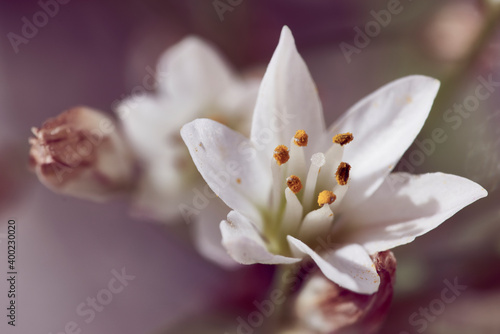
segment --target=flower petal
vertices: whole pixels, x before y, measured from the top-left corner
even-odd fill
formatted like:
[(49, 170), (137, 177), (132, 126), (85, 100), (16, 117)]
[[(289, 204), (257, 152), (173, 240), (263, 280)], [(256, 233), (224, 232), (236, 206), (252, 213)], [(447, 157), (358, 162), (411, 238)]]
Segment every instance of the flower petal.
[(352, 183), (343, 205), (352, 208), (373, 194), (393, 168), (414, 140), (421, 129), (428, 115), (439, 87), (439, 81), (428, 77), (415, 75), (406, 77), (392, 82), (376, 91), (356, 104), (338, 121), (330, 128), (330, 136), (340, 133), (351, 132), (354, 136), (354, 141), (347, 146), (345, 150), (343, 160), (348, 162), (352, 167)]
[(330, 230), (334, 219), (334, 215), (329, 205), (324, 205), (320, 208), (315, 210), (308, 213), (304, 218), (300, 227), (299, 232), (299, 236), (301, 240), (310, 240), (319, 235), (326, 235)]
[(380, 283), (380, 279), (373, 263), (370, 257), (362, 246), (355, 244), (348, 244), (336, 249), (322, 250), (323, 255), (321, 256), (304, 243), (298, 239), (288, 236), (287, 239), (295, 256), (302, 254), (310, 256), (326, 277), (343, 288), (362, 294), (371, 294), (377, 291)]
[(159, 91), (175, 98), (188, 99), (196, 98), (202, 100), (210, 99), (220, 93), (232, 83), (233, 77), (232, 72), (227, 64), (213, 46), (200, 38), (190, 36), (170, 48), (161, 56), (157, 66), (157, 80), (160, 82)]
[(221, 221), (227, 216), (229, 209), (222, 201), (216, 198), (211, 198), (206, 208), (202, 210), (198, 216), (193, 221), (193, 233), (194, 243), (200, 254), (227, 269), (235, 269), (240, 265), (230, 257), (222, 244), (222, 238), (219, 226)]
[(131, 96), (121, 101), (116, 107), (115, 111), (119, 117), (125, 133), (137, 155), (143, 160), (154, 162), (160, 156), (173, 161), (179, 148), (185, 151), (184, 145), (178, 145), (179, 137), (179, 130), (183, 124), (194, 119), (198, 109), (190, 100), (174, 100), (156, 96), (144, 95), (139, 96)]
[(375, 194), (348, 217), (349, 221), (345, 225), (354, 224), (356, 230), (347, 240), (361, 244), (372, 254), (399, 246), (413, 241), (416, 237), (424, 234), (440, 225), (444, 221), (466, 206), (487, 195), (487, 191), (479, 185), (465, 178), (449, 174), (437, 173), (418, 175), (413, 175), (405, 173), (392, 173)]
[(250, 142), (244, 136), (217, 122), (206, 119), (198, 119), (183, 126), (181, 130), (181, 135), (188, 148), (192, 158), (199, 171), (209, 186), (229, 207), (242, 213), (256, 222), (260, 222), (260, 214), (256, 208), (260, 206), (264, 207), (268, 199), (272, 182), (269, 168), (263, 167), (259, 160), (254, 157), (255, 153)]
[(288, 234), (295, 235), (298, 231), (303, 213), (303, 207), (296, 195), (289, 188), (285, 188), (285, 195), (286, 201), (282, 227), (283, 233)]
[(238, 262), (244, 264), (253, 264), (257, 263), (268, 264), (288, 264), (297, 262), (301, 260), (300, 258), (292, 258), (273, 254), (269, 252), (262, 238), (249, 220), (239, 213), (235, 211), (231, 211), (228, 215), (228, 220), (221, 222), (220, 227), (222, 234), (222, 242), (231, 257)]
[(260, 88), (254, 113), (251, 137), (252, 141), (270, 150), (268, 159), (272, 158), (272, 149), (281, 144), (287, 144), (294, 135), (297, 130), (302, 129), (308, 133), (312, 142), (320, 140), (325, 128), (324, 123), (321, 103), (319, 99), (316, 87), (305, 63), (297, 51), (293, 37), (289, 28), (285, 26), (282, 30), (279, 43), (270, 62), (263, 79)]

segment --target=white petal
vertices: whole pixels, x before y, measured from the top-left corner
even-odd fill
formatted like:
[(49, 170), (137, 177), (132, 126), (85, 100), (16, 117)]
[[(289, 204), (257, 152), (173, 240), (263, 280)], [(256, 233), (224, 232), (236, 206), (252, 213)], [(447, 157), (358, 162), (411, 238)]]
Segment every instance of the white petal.
[(329, 205), (325, 205), (320, 208), (310, 212), (306, 215), (300, 227), (299, 234), (299, 238), (302, 240), (309, 240), (314, 237), (320, 235), (325, 235), (330, 231), (334, 217)]
[(290, 153), (290, 158), (286, 165), (287, 165), (287, 171), (289, 176), (294, 175), (298, 176), (302, 180), (306, 180), (307, 167), (309, 163), (306, 164), (306, 160), (305, 156), (304, 147), (296, 145), (293, 137), (290, 141), (290, 147), (289, 145), (290, 150), (289, 155)]
[(342, 161), (344, 149), (344, 147), (338, 144), (333, 144), (328, 150), (325, 154), (325, 165), (321, 169), (318, 179), (318, 184), (320, 184), (323, 189), (327, 190), (331, 190), (338, 185), (335, 175), (339, 165)]
[(242, 213), (256, 222), (260, 222), (260, 215), (256, 207), (266, 207), (272, 183), (269, 166), (263, 166), (260, 160), (256, 159), (247, 138), (225, 126), (212, 120), (204, 119), (198, 119), (183, 126), (181, 130), (181, 135), (188, 148), (195, 165), (209, 186), (229, 207)]
[(337, 210), (342, 204), (343, 200), (345, 196), (348, 192), (350, 184), (349, 180), (348, 183), (344, 185), (336, 184), (335, 184), (333, 188), (333, 192), (336, 196), (336, 198), (335, 202), (330, 205), (330, 209), (334, 212), (337, 212)]
[(215, 104), (211, 106), (211, 114), (205, 117), (211, 118), (216, 120), (219, 119), (225, 120), (228, 126), (248, 137), (250, 136), (251, 125), (253, 113), (255, 106), (260, 80), (248, 79), (233, 82), (230, 87), (224, 90), (222, 94), (220, 94)]
[(290, 234), (295, 235), (299, 229), (302, 218), (303, 213), (303, 209), (302, 205), (295, 194), (287, 187), (285, 190), (285, 196), (286, 200), (285, 209), (282, 226), (283, 233), (287, 235)]
[(287, 145), (297, 130), (302, 129), (308, 133), (310, 142), (319, 141), (325, 129), (321, 105), (315, 85), (305, 63), (297, 51), (293, 37), (289, 28), (285, 26), (282, 30), (279, 43), (269, 64), (261, 84), (254, 113), (251, 138), (253, 142), (269, 149), (268, 159), (272, 159), (272, 150), (278, 145), (282, 144)]
[(351, 224), (356, 224), (356, 231), (348, 240), (352, 242), (360, 243), (372, 254), (411, 242), (418, 236), (422, 235), (435, 228), (447, 219), (466, 206), (487, 195), (487, 191), (477, 184), (465, 178), (449, 174), (437, 173), (418, 175), (412, 175), (405, 173), (392, 173), (375, 194), (354, 212), (350, 212), (347, 217)]
[(228, 269), (233, 269), (239, 267), (239, 264), (230, 257), (222, 244), (222, 235), (219, 227), (222, 220), (227, 216), (229, 209), (222, 201), (216, 198), (210, 198), (207, 207), (201, 210), (200, 214), (193, 221), (193, 229), (192, 229), (195, 246), (202, 255), (208, 259)]
[(376, 91), (356, 104), (337, 122), (333, 126), (330, 131), (331, 136), (339, 133), (352, 132), (355, 140), (346, 146), (343, 160), (349, 163), (352, 167), (351, 173), (352, 183), (343, 205), (353, 207), (367, 198), (377, 189), (396, 164), (420, 131), (428, 115), (435, 97), (439, 88), (439, 80), (423, 76), (410, 76), (392, 82)]
[(307, 177), (303, 197), (303, 201), (305, 212), (310, 211), (315, 203), (314, 195), (317, 184), (317, 180), (321, 169), (326, 163), (326, 159), (323, 153), (316, 153), (312, 156)]
[(190, 36), (168, 49), (161, 57), (157, 66), (157, 79), (160, 83), (159, 91), (165, 93), (172, 97), (184, 99), (195, 99), (206, 100), (214, 97), (230, 85), (233, 79), (233, 74), (228, 66), (212, 45), (196, 37)]
[(176, 101), (162, 97), (146, 95), (142, 96), (132, 96), (120, 102), (115, 111), (118, 115), (122, 124), (125, 133), (137, 155), (143, 160), (152, 161), (156, 160), (158, 156), (173, 160), (177, 148), (185, 149), (182, 145), (178, 145), (179, 137), (179, 131), (182, 125), (192, 120), (197, 109), (189, 100), (180, 101)]
[(287, 238), (294, 254), (297, 255), (302, 254), (309, 255), (327, 278), (342, 287), (357, 293), (366, 294), (371, 294), (377, 291), (380, 283), (380, 279), (377, 273), (374, 265), (371, 259), (362, 246), (355, 244), (351, 244), (345, 245), (337, 249), (321, 250), (322, 256), (317, 253), (319, 250), (315, 251), (301, 241), (290, 236)]
[[(189, 214), (196, 211), (187, 209), (194, 196), (192, 192), (188, 192), (182, 178), (179, 176), (180, 172), (173, 164), (171, 159), (166, 159), (162, 156), (158, 156), (156, 161), (145, 166), (137, 182), (132, 198), (132, 205), (131, 214), (144, 219), (150, 219), (167, 223), (173, 223), (179, 215), (185, 216), (188, 221), (187, 216), (193, 216)], [(196, 167), (192, 166), (193, 170)]]
[(238, 262), (244, 264), (253, 264), (257, 263), (268, 264), (288, 264), (300, 261), (300, 258), (292, 258), (273, 254), (269, 252), (263, 240), (252, 223), (242, 215), (235, 211), (229, 213), (227, 221), (222, 221), (220, 227), (222, 234), (222, 241), (228, 252), (231, 257)]

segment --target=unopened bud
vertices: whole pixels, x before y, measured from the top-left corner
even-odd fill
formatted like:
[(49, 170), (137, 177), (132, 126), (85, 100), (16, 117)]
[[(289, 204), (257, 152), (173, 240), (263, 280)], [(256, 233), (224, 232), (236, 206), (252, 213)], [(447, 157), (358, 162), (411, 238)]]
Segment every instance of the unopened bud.
[(374, 264), (381, 279), (379, 290), (374, 294), (370, 295), (358, 294), (340, 287), (318, 272), (311, 277), (301, 289), (295, 303), (295, 313), (301, 327), (320, 333), (367, 333), (376, 333), (387, 315), (392, 297), (395, 280), (396, 261), (392, 252), (386, 251), (377, 254), (372, 257)]
[(443, 2), (442, 6), (433, 11), (432, 15), (422, 31), (425, 50), (433, 57), (441, 61), (450, 62), (463, 60), (471, 51), (478, 39), (486, 20), (486, 11), (482, 8), (487, 7), (478, 2), (470, 1), (457, 1), (453, 2)]
[(29, 139), (30, 146), (29, 161), (30, 166), (42, 183), (53, 191), (77, 197), (100, 201), (104, 200), (129, 188), (132, 182), (134, 165), (132, 156), (113, 120), (105, 114), (86, 107), (76, 107), (62, 113), (56, 117), (48, 120), (39, 128), (31, 128), (34, 136)]

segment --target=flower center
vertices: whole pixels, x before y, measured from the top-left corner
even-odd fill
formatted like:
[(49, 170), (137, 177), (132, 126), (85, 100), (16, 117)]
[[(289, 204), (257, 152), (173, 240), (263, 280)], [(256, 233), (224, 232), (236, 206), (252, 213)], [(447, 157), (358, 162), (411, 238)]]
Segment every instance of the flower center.
[(322, 234), (331, 232), (334, 219), (333, 211), (342, 200), (347, 190), (351, 166), (347, 163), (342, 161), (344, 146), (353, 140), (353, 133), (344, 133), (334, 136), (332, 140), (333, 144), (327, 152), (313, 154), (308, 165), (305, 150), (309, 142), (309, 135), (303, 130), (297, 130), (291, 141), (290, 146), (280, 145), (275, 148), (273, 156), (276, 163), (272, 163), (273, 183), (271, 202), (271, 209), (263, 214), (264, 220), (264, 232), (269, 242), (268, 247), (272, 252), (289, 256), (290, 251), (286, 239), (287, 235), (291, 235), (300, 239), (313, 247), (317, 237)]

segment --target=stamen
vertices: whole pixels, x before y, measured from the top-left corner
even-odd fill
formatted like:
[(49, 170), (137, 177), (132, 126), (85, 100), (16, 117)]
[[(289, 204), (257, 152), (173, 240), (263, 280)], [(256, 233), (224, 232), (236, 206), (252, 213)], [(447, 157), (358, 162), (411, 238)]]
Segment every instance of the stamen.
[(318, 178), (320, 168), (324, 166), (326, 161), (323, 153), (315, 153), (311, 158), (311, 162), (307, 176), (302, 202), (304, 203), (304, 210), (307, 212), (311, 210), (314, 203), (314, 196)]
[(335, 143), (339, 144), (342, 146), (343, 146), (351, 142), (354, 138), (352, 134), (353, 133), (346, 132), (348, 133), (338, 134), (332, 138), (333, 143)]
[(302, 187), (302, 183), (299, 177), (294, 175), (289, 176), (286, 181), (287, 183), (288, 188), (295, 194), (296, 194), (301, 191)]
[(285, 163), (290, 159), (289, 150), (285, 145), (280, 145), (275, 148), (275, 150), (273, 156), (275, 159), (278, 165), (281, 165)]
[(307, 146), (308, 142), (308, 137), (307, 133), (303, 130), (298, 130), (295, 135), (294, 138), (294, 142), (297, 146), (301, 146), (302, 147)]
[(348, 163), (342, 162), (341, 162), (338, 167), (336, 173), (336, 179), (338, 183), (338, 184), (343, 186), (346, 185), (349, 178), (349, 174), (351, 167)]
[(325, 205), (326, 204), (331, 204), (336, 200), (336, 196), (333, 192), (326, 190), (324, 191), (322, 191), (318, 196), (318, 205), (321, 207)]

